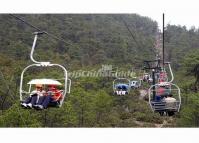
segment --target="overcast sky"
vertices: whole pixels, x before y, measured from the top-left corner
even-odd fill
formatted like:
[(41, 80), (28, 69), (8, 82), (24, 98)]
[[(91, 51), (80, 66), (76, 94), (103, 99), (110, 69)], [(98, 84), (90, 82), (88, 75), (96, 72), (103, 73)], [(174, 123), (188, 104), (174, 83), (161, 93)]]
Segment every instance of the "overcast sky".
[[(179, 1), (180, 0), (175, 1), (171, 0), (167, 0), (166, 2), (162, 3), (158, 0), (150, 0), (148, 1), (140, 0), (140, 1), (136, 3), (141, 6), (144, 2), (145, 4), (146, 5), (142, 8), (144, 9), (139, 9), (139, 7), (134, 7), (139, 14), (141, 15), (148, 16), (157, 21), (160, 27), (162, 28), (162, 14), (164, 11), (165, 15), (165, 24), (169, 24), (168, 23), (172, 24), (179, 25), (183, 26), (184, 24), (187, 28), (191, 28), (192, 26), (196, 26), (194, 27), (199, 28), (199, 5), (197, 1), (195, 0), (191, 0), (187, 1), (187, 2), (183, 0)], [(152, 1), (153, 3), (154, 4), (149, 3)]]
[(13, 13), (13, 12), (24, 13), (22, 12), (29, 13), (86, 13), (137, 13), (141, 15), (150, 17), (158, 22), (161, 29), (162, 27), (162, 13), (165, 12), (165, 24), (169, 24), (167, 23), (178, 25), (184, 25), (189, 28), (192, 26), (199, 28), (199, 0), (48, 0), (48, 3), (46, 3), (46, 0), (40, 1), (42, 0), (19, 0), (15, 1), (11, 0), (2, 1), (0, 7), (0, 12)]
[[(115, 12), (120, 11), (118, 12), (137, 13), (141, 15), (150, 17), (158, 22), (159, 25), (162, 29), (162, 13), (165, 13), (165, 24), (169, 24), (167, 23), (178, 25), (184, 25), (189, 28), (192, 26), (194, 26), (199, 29), (199, 0), (148, 0), (109, 0), (107, 1), (112, 1), (113, 4), (106, 2), (108, 6), (97, 4), (101, 5), (95, 8), (97, 9), (107, 11), (111, 11)], [(102, 7), (101, 9), (100, 6)]]

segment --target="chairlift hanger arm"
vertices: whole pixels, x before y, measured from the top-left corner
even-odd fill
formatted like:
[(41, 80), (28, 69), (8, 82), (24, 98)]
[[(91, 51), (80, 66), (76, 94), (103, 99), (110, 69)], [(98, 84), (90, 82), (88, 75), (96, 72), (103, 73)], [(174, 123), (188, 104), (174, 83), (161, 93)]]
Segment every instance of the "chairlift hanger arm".
[(35, 35), (32, 47), (30, 55), (30, 59), (35, 63), (39, 64), (40, 62), (35, 60), (33, 57), (34, 51), (36, 46), (37, 38), (38, 40), (38, 35), (42, 33), (36, 32), (34, 32)]
[(39, 35), (45, 34), (47, 32), (43, 31), (39, 31), (41, 32), (34, 32), (33, 34), (35, 35), (32, 47), (31, 49), (30, 58), (32, 61), (33, 62), (37, 64), (46, 65), (50, 64), (50, 62), (42, 62), (36, 61), (33, 57), (34, 52), (36, 45), (37, 40)]
[(172, 83), (174, 79), (174, 77), (173, 72), (171, 67), (170, 62), (166, 62), (163, 64), (168, 64), (171, 76), (171, 79), (172, 80), (168, 81)]
[(39, 35), (38, 36), (43, 34), (47, 34), (47, 32), (45, 31), (40, 31), (32, 33), (35, 35)]

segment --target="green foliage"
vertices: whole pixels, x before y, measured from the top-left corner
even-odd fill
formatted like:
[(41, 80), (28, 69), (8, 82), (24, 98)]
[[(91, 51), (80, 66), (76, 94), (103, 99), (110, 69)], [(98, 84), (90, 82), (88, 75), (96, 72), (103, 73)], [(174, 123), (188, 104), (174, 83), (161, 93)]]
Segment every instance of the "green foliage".
[(197, 93), (195, 94), (188, 94), (185, 96), (189, 97), (185, 99), (187, 100), (182, 103), (184, 103), (182, 109), (181, 108), (181, 113), (179, 119), (177, 121), (177, 126), (188, 127), (197, 127), (199, 126), (199, 122), (198, 118), (199, 112), (198, 110), (199, 106), (199, 97)]
[(161, 117), (160, 116), (158, 113), (152, 113), (148, 114), (141, 112), (136, 112), (132, 115), (136, 118), (137, 121), (147, 122), (151, 123), (162, 124), (163, 122), (163, 118)]
[(22, 109), (18, 104), (15, 104), (7, 110), (6, 111), (3, 115), (0, 116), (0, 126), (3, 127), (40, 127), (41, 125), (36, 115), (35, 117), (35, 114), (31, 114), (31, 111)]
[[(139, 98), (139, 90), (132, 90), (128, 96), (113, 96), (112, 85), (113, 78), (99, 77), (80, 77), (72, 79), (72, 93), (68, 95), (62, 107), (60, 108), (50, 108), (42, 111), (26, 110), (19, 107), (18, 102), (19, 79), (22, 69), (30, 63), (29, 56), (31, 46), (33, 40), (32, 29), (19, 21), (17, 21), (8, 15), (0, 15), (0, 29), (0, 40), (1, 44), (0, 51), (0, 69), (4, 77), (0, 76), (0, 93), (0, 126), (3, 127), (154, 127), (158, 124), (163, 124), (164, 120), (170, 119), (162, 117), (157, 113), (152, 113), (147, 102)], [(110, 64), (123, 70), (136, 69), (142, 68), (143, 60), (155, 59), (153, 51), (155, 39), (158, 30), (156, 22), (147, 17), (143, 17), (136, 14), (117, 15), (113, 14), (105, 15), (101, 14), (97, 15), (85, 14), (87, 15), (19, 15), (42, 29), (59, 36), (71, 44), (67, 45), (62, 42), (50, 38), (45, 35), (39, 37), (38, 43), (34, 55), (35, 59), (64, 65), (69, 71), (84, 70), (97, 70), (103, 64)], [(175, 70), (175, 81), (181, 87), (182, 97), (182, 108), (180, 113), (175, 116), (176, 120), (171, 120), (167, 126), (188, 127), (194, 127), (199, 126), (198, 113), (197, 109), (199, 104), (198, 93), (193, 93), (193, 87), (196, 77), (194, 72), (188, 73), (199, 63), (198, 54), (199, 43), (198, 41), (199, 31), (193, 28), (189, 30), (184, 27), (171, 25), (167, 25), (165, 34), (166, 60), (171, 61), (172, 65)], [(31, 69), (26, 76), (26, 82), (36, 77), (49, 77), (62, 78), (62, 73), (58, 70)], [(133, 40), (123, 22), (121, 18), (125, 20), (137, 40)], [(148, 84), (143, 86), (147, 88)]]
[(195, 66), (199, 63), (199, 50), (196, 50), (192, 51), (184, 57), (183, 62), (183, 67), (185, 68), (188, 73), (192, 73), (191, 72)]
[[(117, 64), (122, 64), (126, 62), (134, 63), (139, 62), (139, 59), (151, 58), (151, 50), (153, 47), (154, 37), (157, 31), (157, 23), (146, 17), (142, 17), (135, 14), (129, 15), (18, 15), (39, 27), (61, 37), (71, 44), (66, 46), (63, 42), (52, 39), (44, 35), (39, 37), (38, 44), (36, 49), (35, 58), (39, 60), (48, 60), (65, 64), (74, 68), (78, 66), (88, 66), (110, 62)], [(30, 51), (29, 50), (31, 46), (33, 38), (31, 34), (32, 29), (8, 15), (0, 15), (2, 29), (0, 33), (5, 37), (1, 37), (1, 43), (5, 43), (0, 48), (1, 53), (8, 55), (18, 60), (20, 59), (27, 60)], [(121, 18), (125, 20), (129, 27), (134, 33), (137, 40), (137, 44), (130, 36)], [(4, 32), (8, 30), (8, 34)], [(142, 57), (140, 53), (144, 54)]]
[[(181, 68), (179, 67), (183, 66), (181, 63), (185, 55), (186, 55), (189, 53), (194, 54), (197, 49), (199, 48), (199, 44), (198, 40), (199, 32), (197, 29), (193, 28), (189, 30), (187, 30), (185, 26), (181, 27), (182, 26), (168, 25), (167, 25), (165, 33), (165, 38), (166, 56), (166, 60), (172, 62), (173, 68), (176, 69)], [(194, 59), (191, 60), (191, 63), (193, 63)]]

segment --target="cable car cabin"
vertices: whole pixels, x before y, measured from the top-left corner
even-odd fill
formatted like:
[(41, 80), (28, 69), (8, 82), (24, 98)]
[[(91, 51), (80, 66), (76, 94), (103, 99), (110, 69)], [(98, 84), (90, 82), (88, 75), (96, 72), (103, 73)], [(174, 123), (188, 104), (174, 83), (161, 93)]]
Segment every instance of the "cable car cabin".
[(125, 78), (118, 78), (114, 80), (113, 83), (113, 89), (114, 95), (125, 95), (129, 94), (130, 90), (130, 80)]
[(139, 88), (141, 85), (141, 81), (139, 80), (140, 81), (134, 80), (130, 82), (130, 87), (133, 89)]
[(181, 97), (180, 88), (176, 85), (172, 83), (168, 82), (160, 82), (162, 83), (153, 85), (150, 87), (148, 92), (149, 96), (149, 103), (151, 108), (153, 112), (158, 112), (162, 115), (163, 115), (165, 111), (165, 113), (170, 116), (174, 115), (175, 112), (179, 112), (181, 104)]
[(117, 84), (115, 87), (115, 89), (114, 94), (117, 95), (125, 95), (129, 94), (129, 85), (125, 84)]

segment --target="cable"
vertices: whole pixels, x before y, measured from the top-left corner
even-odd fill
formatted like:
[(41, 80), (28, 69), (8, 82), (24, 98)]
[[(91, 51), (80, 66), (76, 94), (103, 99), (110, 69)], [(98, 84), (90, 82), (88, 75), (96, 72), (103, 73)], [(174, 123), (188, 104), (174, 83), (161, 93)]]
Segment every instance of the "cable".
[[(140, 48), (141, 49), (142, 48), (136, 39), (136, 36), (133, 34), (128, 25), (122, 16), (121, 15), (121, 19), (128, 31), (135, 42), (139, 49)], [(155, 56), (157, 53), (153, 48), (152, 51)], [(142, 45), (143, 45), (143, 44), (142, 43)]]
[(42, 30), (27, 22), (21, 18), (18, 17), (12, 14), (8, 14), (13, 17), (14, 17), (14, 18), (19, 20), (33, 28), (39, 31), (43, 31)]
[(71, 43), (67, 42), (62, 38), (58, 37), (53, 34), (49, 33), (46, 31), (44, 31), (30, 23), (19, 17), (13, 14), (9, 14), (10, 16), (15, 18), (16, 19), (21, 21), (27, 25), (35, 29), (40, 32), (42, 32), (42, 31), (49, 36), (55, 39), (63, 42), (68, 45), (73, 45)]
[(128, 26), (126, 22), (121, 15), (121, 20), (122, 20), (125, 26), (129, 32), (131, 36), (139, 48), (141, 48), (137, 41), (135, 37)]

